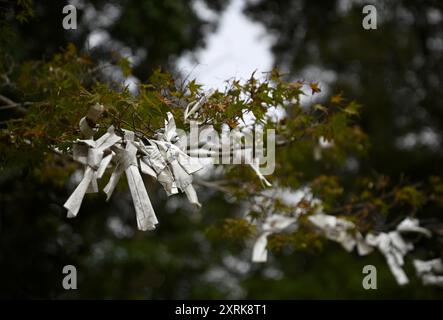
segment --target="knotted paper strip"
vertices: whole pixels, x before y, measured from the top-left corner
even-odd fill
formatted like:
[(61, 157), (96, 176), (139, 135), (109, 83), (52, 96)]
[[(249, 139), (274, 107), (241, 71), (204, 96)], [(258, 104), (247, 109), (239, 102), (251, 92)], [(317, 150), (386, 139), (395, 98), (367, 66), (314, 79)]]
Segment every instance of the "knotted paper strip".
[(178, 190), (175, 183), (173, 174), (169, 169), (168, 165), (157, 146), (153, 141), (151, 146), (147, 146), (141, 143), (140, 148), (145, 155), (141, 159), (141, 163), (146, 165), (153, 169), (156, 175), (157, 181), (162, 185), (168, 196), (178, 193)]
[(260, 171), (259, 164), (260, 159), (257, 157), (255, 158), (253, 158), (249, 165), (254, 171), (256, 173), (260, 180), (265, 186), (269, 187), (273, 186), (272, 185), (264, 176)]
[(408, 217), (409, 218), (406, 218), (398, 225), (396, 229), (401, 232), (411, 232), (420, 233), (426, 236), (427, 237), (431, 237), (431, 232), (428, 230), (424, 228), (419, 226), (419, 220), (417, 219), (412, 218)]
[(175, 182), (177, 187), (183, 192), (185, 192), (190, 203), (194, 204), (200, 207), (201, 205), (198, 200), (198, 198), (194, 188), (192, 184), (193, 178), (191, 174), (201, 169), (202, 167), (198, 165), (193, 165), (189, 159), (191, 158), (182, 152), (174, 145), (165, 145), (169, 148), (165, 150), (167, 162), (172, 170), (174, 177)]
[(392, 231), (388, 233), (381, 233), (376, 236), (372, 234), (367, 234), (366, 239), (367, 243), (378, 248), (380, 252), (384, 255), (391, 272), (399, 285), (406, 285), (409, 281), (407, 276), (403, 269), (404, 261), (404, 257), (406, 253), (413, 249), (413, 245), (403, 239), (398, 231)]
[(111, 126), (105, 134), (97, 140), (95, 141), (91, 139), (85, 140), (78, 140), (74, 146), (73, 153), (74, 160), (83, 164), (86, 166), (82, 180), (74, 191), (65, 203), (64, 206), (68, 211), (67, 217), (71, 218), (77, 215), (86, 192), (98, 192), (97, 179), (101, 178), (105, 170), (111, 161), (113, 154), (112, 152), (105, 157), (103, 152), (121, 140), (114, 132), (114, 128)]
[[(421, 278), (423, 285), (430, 285), (443, 286), (443, 263), (441, 258), (426, 261), (418, 260), (413, 260), (413, 263), (416, 270), (417, 275)], [(436, 275), (436, 273), (440, 273), (440, 275)]]
[(123, 172), (125, 172), (136, 212), (137, 222), (138, 229), (145, 231), (146, 230), (153, 230), (158, 222), (153, 208), (146, 190), (141, 176), (139, 171), (137, 159), (137, 151), (138, 149), (134, 143), (134, 133), (126, 130), (125, 135), (126, 146), (124, 150), (123, 148), (116, 149), (117, 156), (117, 164), (107, 185), (105, 186), (104, 191), (107, 195), (107, 201), (110, 198)]
[(326, 238), (337, 242), (341, 244), (346, 251), (351, 252), (356, 245), (359, 254), (364, 255), (368, 254), (372, 251), (371, 247), (367, 245), (362, 236), (356, 229), (355, 224), (350, 221), (336, 217), (337, 216), (328, 215), (320, 212), (315, 214), (308, 217), (308, 220), (323, 232)]
[(412, 243), (403, 239), (400, 232), (412, 232), (424, 234), (425, 236), (430, 237), (431, 233), (425, 229), (418, 226), (418, 219), (406, 218), (398, 225), (395, 231), (391, 231), (387, 233), (381, 233), (377, 235), (369, 234), (366, 237), (366, 242), (370, 245), (377, 247), (382, 254), (384, 255), (388, 265), (398, 284), (403, 285), (409, 283), (409, 279), (403, 269), (404, 261), (404, 257), (409, 251), (413, 250), (414, 247)]
[(165, 120), (165, 128), (164, 133), (159, 137), (163, 140), (149, 140), (157, 145), (159, 151), (167, 163), (169, 168), (173, 175), (175, 186), (187, 195), (189, 202), (200, 207), (201, 205), (198, 200), (197, 194), (192, 184), (193, 179), (191, 175), (203, 168), (197, 159), (192, 158), (172, 142), (178, 141), (178, 136), (174, 119), (171, 113), (167, 112), (167, 120)]
[(91, 106), (88, 111), (86, 116), (81, 119), (79, 123), (80, 130), (83, 135), (86, 139), (91, 139), (97, 131), (97, 128), (95, 128), (98, 119), (101, 115), (103, 113), (104, 109), (103, 105), (98, 104), (94, 104), (96, 105)]
[(290, 225), (296, 222), (295, 218), (285, 216), (277, 214), (275, 214), (266, 218), (262, 226), (260, 234), (255, 243), (253, 248), (252, 259), (253, 262), (267, 262), (267, 237), (273, 233), (279, 232), (286, 228)]

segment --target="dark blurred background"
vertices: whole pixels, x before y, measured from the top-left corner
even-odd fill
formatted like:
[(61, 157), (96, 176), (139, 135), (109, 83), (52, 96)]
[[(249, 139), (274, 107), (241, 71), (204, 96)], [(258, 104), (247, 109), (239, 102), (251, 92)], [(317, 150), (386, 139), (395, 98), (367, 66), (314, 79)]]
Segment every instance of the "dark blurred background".
[[(181, 197), (167, 199), (163, 191), (150, 186), (148, 190), (161, 223), (155, 232), (137, 232), (130, 195), (122, 189), (106, 204), (103, 195), (87, 196), (77, 219), (67, 220), (62, 205), (75, 185), (56, 185), (49, 179), (34, 178), (33, 169), (4, 169), (0, 176), (0, 298), (243, 298), (443, 298), (443, 289), (421, 286), (410, 264), (405, 267), (412, 284), (400, 288), (390, 273), (382, 256), (377, 254), (366, 257), (348, 254), (332, 242), (321, 253), (284, 251), (273, 255), (266, 265), (250, 264), (250, 245), (214, 240), (204, 231), (224, 218), (240, 214), (243, 210), (220, 193), (199, 189), (203, 206), (200, 212), (193, 211)], [(243, 16), (259, 24), (272, 39), (273, 63), (292, 79), (305, 78), (319, 81), (325, 92), (340, 92), (363, 105), (361, 124), (371, 140), (370, 158), (358, 168), (362, 172), (372, 167), (379, 173), (397, 177), (406, 174), (413, 180), (426, 180), (430, 174), (442, 174), (442, 150), (441, 146), (443, 117), (442, 97), (443, 65), (443, 2), (436, 0), (411, 1), (293, 0), (234, 1), (242, 3)], [(35, 17), (25, 24), (10, 21), (20, 37), (11, 47), (16, 59), (35, 59), (48, 58), (71, 42), (99, 62), (111, 61), (119, 54), (131, 55), (136, 80), (144, 81), (159, 65), (183, 78), (188, 75), (176, 63), (183, 55), (203, 50), (231, 1), (209, 0), (71, 1), (78, 9), (78, 29), (73, 32), (61, 28), (62, 10), (67, 1), (34, 1)], [(366, 291), (361, 286), (362, 266), (373, 263), (378, 269), (378, 290)], [(367, 31), (361, 27), (363, 5), (373, 3), (378, 8), (378, 29)], [(68, 264), (76, 265), (78, 272), (78, 291), (65, 291), (62, 287), (62, 267)], [(211, 13), (211, 20), (198, 13), (201, 7)]]

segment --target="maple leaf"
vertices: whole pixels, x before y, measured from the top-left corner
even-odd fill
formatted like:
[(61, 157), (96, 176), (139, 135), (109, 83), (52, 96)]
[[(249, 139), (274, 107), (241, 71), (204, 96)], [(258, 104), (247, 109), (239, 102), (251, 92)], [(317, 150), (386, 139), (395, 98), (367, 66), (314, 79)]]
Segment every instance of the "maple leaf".
[(343, 94), (341, 93), (334, 95), (330, 98), (330, 102), (333, 104), (341, 104), (344, 99), (343, 96)]
[(343, 110), (344, 112), (350, 115), (355, 115), (353, 116), (359, 115), (359, 110), (361, 107), (361, 105), (360, 105), (354, 101), (351, 101), (348, 106), (346, 106)]
[(313, 94), (321, 92), (321, 90), (319, 86), (319, 83), (317, 82), (311, 82), (309, 85), (312, 91), (312, 95)]

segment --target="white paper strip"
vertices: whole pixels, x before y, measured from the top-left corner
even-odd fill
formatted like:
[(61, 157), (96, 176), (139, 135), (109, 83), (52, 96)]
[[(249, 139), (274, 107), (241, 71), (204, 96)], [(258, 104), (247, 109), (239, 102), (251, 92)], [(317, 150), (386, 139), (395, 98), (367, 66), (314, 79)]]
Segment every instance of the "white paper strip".
[[(412, 261), (416, 270), (417, 275), (421, 278), (423, 284), (428, 285), (443, 286), (443, 263), (441, 258), (437, 258), (432, 260), (424, 261), (416, 259)], [(435, 273), (441, 273), (438, 275)]]
[(323, 232), (325, 236), (329, 239), (337, 242), (341, 244), (346, 251), (351, 252), (357, 244), (358, 253), (361, 255), (365, 255), (371, 252), (372, 248), (366, 244), (363, 238), (360, 233), (356, 229), (355, 224), (350, 221), (333, 216), (319, 212), (315, 214), (308, 217), (308, 220)]
[(91, 167), (87, 167), (84, 173), (84, 175), (81, 181), (74, 191), (68, 199), (64, 204), (64, 208), (68, 209), (67, 217), (70, 218), (77, 216), (83, 200), (85, 194), (94, 176), (94, 172)]
[(405, 242), (401, 236), (398, 231), (392, 231), (388, 233), (381, 233), (378, 235), (368, 234), (366, 237), (366, 242), (371, 245), (377, 247), (382, 254), (384, 255), (391, 272), (399, 285), (404, 285), (409, 282), (408, 278), (403, 269), (404, 261), (404, 255), (409, 251), (413, 249), (413, 245), (411, 243)]
[(199, 110), (203, 104), (207, 102), (210, 96), (216, 91), (213, 90), (209, 90), (208, 93), (198, 100), (190, 103), (187, 106), (184, 112), (184, 121), (187, 122), (189, 117)]
[[(97, 131), (97, 128), (95, 128), (95, 123), (96, 125), (97, 121), (103, 112), (104, 110), (104, 106), (99, 104), (94, 104), (96, 105), (91, 106), (88, 111), (85, 117), (82, 118), (79, 123), (80, 130), (83, 135), (86, 139), (91, 139)], [(93, 125), (92, 127), (90, 126)]]
[(425, 228), (419, 227), (419, 220), (407, 217), (396, 227), (396, 230), (385, 233), (381, 233), (377, 235), (369, 234), (366, 237), (366, 242), (370, 245), (377, 247), (379, 250), (385, 257), (389, 267), (396, 280), (399, 285), (403, 285), (409, 282), (408, 278), (403, 269), (404, 261), (404, 256), (410, 251), (414, 249), (414, 247), (412, 243), (403, 239), (401, 233), (411, 232), (420, 233), (428, 237), (431, 237), (431, 232)]
[(113, 192), (123, 172), (125, 172), (136, 212), (137, 222), (138, 229), (145, 231), (146, 230), (153, 230), (158, 222), (155, 213), (144, 185), (143, 180), (140, 174), (137, 161), (137, 146), (133, 143), (134, 139), (134, 133), (126, 130), (125, 135), (126, 146), (125, 149), (116, 149), (117, 155), (117, 164), (107, 185), (105, 186), (104, 191), (107, 195), (107, 199), (109, 199)]
[(418, 219), (416, 219), (408, 217), (409, 218), (406, 218), (398, 225), (396, 229), (401, 232), (411, 232), (420, 233), (428, 237), (431, 237), (431, 232), (428, 230), (424, 228), (419, 226), (419, 222)]
[(256, 173), (260, 180), (265, 186), (269, 187), (273, 186), (272, 185), (263, 175), (260, 171), (259, 164), (259, 160), (261, 160), (257, 157), (253, 159), (252, 160), (249, 165), (254, 171)]
[(289, 226), (297, 221), (295, 218), (281, 215), (275, 214), (266, 218), (261, 228), (261, 232), (254, 245), (252, 255), (252, 262), (267, 262), (267, 237), (273, 233), (279, 232), (283, 230)]
[(74, 160), (83, 164), (86, 166), (83, 179), (65, 203), (64, 206), (68, 211), (68, 217), (70, 218), (75, 217), (78, 213), (85, 194), (98, 192), (97, 179), (101, 178), (113, 155), (112, 152), (104, 158), (104, 151), (112, 146), (121, 140), (114, 132), (114, 128), (111, 126), (105, 134), (96, 141), (91, 139), (85, 140), (78, 140), (74, 146), (73, 153)]
[[(199, 161), (191, 157), (182, 150), (175, 144), (173, 142), (178, 141), (178, 136), (176, 130), (175, 120), (170, 112), (167, 113), (167, 120), (165, 120), (165, 126), (164, 133), (159, 137), (163, 140), (148, 140), (159, 149), (147, 151), (151, 155), (150, 160), (154, 158), (161, 166), (155, 171), (160, 170), (158, 177), (160, 182), (160, 173), (163, 173), (162, 179), (166, 191), (170, 194), (174, 192), (176, 187), (186, 194), (189, 202), (199, 207), (201, 206), (194, 188), (192, 184), (193, 179), (192, 175), (203, 168)], [(164, 160), (166, 160), (168, 171), (162, 169)], [(156, 170), (155, 169), (155, 165), (151, 166)], [(173, 184), (171, 184), (171, 179), (172, 178)]]
[(150, 176), (154, 178), (157, 178), (157, 175), (155, 171), (147, 164), (147, 160), (140, 159), (139, 161), (139, 165), (141, 172)]
[(178, 193), (178, 190), (175, 183), (173, 174), (170, 170), (166, 161), (160, 152), (156, 144), (153, 141), (151, 146), (141, 146), (143, 153), (147, 155), (141, 158), (141, 160), (155, 171), (157, 180), (163, 187), (166, 192), (168, 196)]

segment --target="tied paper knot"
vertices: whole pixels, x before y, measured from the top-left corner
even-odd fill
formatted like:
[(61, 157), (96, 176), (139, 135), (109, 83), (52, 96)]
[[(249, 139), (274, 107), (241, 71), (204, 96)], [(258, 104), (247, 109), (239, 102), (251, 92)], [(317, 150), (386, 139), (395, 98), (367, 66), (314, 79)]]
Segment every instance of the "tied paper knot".
[(161, 154), (166, 161), (172, 173), (174, 182), (176, 187), (186, 194), (189, 202), (199, 207), (201, 207), (195, 190), (192, 184), (193, 179), (191, 175), (202, 169), (202, 167), (198, 160), (191, 157), (178, 147), (173, 141), (180, 143), (176, 129), (175, 121), (171, 113), (167, 112), (167, 120), (165, 120), (165, 124), (164, 133), (160, 135), (160, 140), (152, 140), (152, 142), (156, 144)]
[(138, 149), (134, 143), (134, 133), (129, 131), (125, 132), (126, 148), (116, 148), (117, 157), (117, 164), (107, 185), (105, 186), (104, 191), (107, 195), (107, 201), (110, 198), (123, 172), (125, 172), (136, 213), (137, 223), (138, 229), (145, 231), (146, 230), (153, 230), (158, 221), (153, 208), (151, 202), (144, 185), (143, 180), (139, 171), (137, 159), (137, 151)]
[(162, 185), (168, 196), (178, 193), (178, 190), (175, 183), (174, 178), (170, 170), (166, 161), (155, 144), (153, 141), (151, 146), (147, 146), (140, 144), (141, 151), (146, 155), (141, 158), (141, 163), (140, 161), (142, 172), (143, 172), (152, 176), (156, 178), (158, 182)]
[(260, 234), (255, 243), (253, 248), (252, 257), (252, 262), (267, 262), (267, 237), (273, 233), (279, 232), (285, 229), (297, 221), (295, 218), (282, 215), (278, 214), (274, 214), (274, 215), (267, 217), (262, 225)]
[(179, 189), (186, 194), (191, 203), (200, 206), (196, 192), (192, 185), (192, 174), (201, 169), (200, 163), (183, 152), (186, 146), (181, 146), (178, 137), (175, 122), (171, 113), (167, 114), (164, 131), (156, 133), (159, 140), (148, 140), (148, 145), (141, 139), (135, 137), (135, 132), (123, 129), (124, 139), (114, 133), (112, 125), (106, 133), (96, 141), (92, 138), (98, 129), (96, 124), (104, 109), (103, 105), (97, 104), (89, 108), (87, 115), (80, 120), (79, 124), (81, 135), (86, 139), (75, 141), (73, 148), (73, 158), (85, 166), (84, 175), (81, 181), (64, 205), (68, 212), (68, 217), (73, 217), (77, 215), (86, 192), (98, 192), (97, 179), (101, 178), (109, 164), (113, 161), (115, 166), (109, 181), (104, 189), (108, 201), (115, 189), (122, 174), (126, 175), (136, 213), (138, 229), (143, 230), (153, 230), (158, 222), (142, 179), (140, 171), (156, 179), (164, 188), (169, 195), (178, 193)]
[(155, 141), (160, 151), (165, 159), (172, 174), (175, 187), (179, 189), (185, 193), (190, 203), (195, 205), (201, 207), (195, 190), (192, 184), (193, 179), (191, 175), (202, 168), (197, 162), (193, 163), (189, 156), (182, 151), (176, 146), (170, 143), (161, 141)]
[(193, 179), (191, 174), (194, 172), (188, 172), (185, 168), (186, 165), (184, 163), (188, 160), (185, 158), (180, 158), (179, 156), (180, 150), (174, 145), (167, 143), (163, 145), (167, 148), (165, 151), (167, 161), (171, 168), (174, 175), (177, 187), (183, 191), (192, 183)]
[(414, 249), (413, 245), (410, 241), (406, 241), (402, 236), (401, 233), (409, 232), (420, 233), (429, 238), (431, 235), (430, 231), (419, 226), (418, 219), (406, 218), (397, 226), (396, 230), (385, 233), (381, 233), (377, 235), (369, 234), (366, 237), (366, 242), (370, 245), (378, 248), (380, 252), (384, 255), (388, 265), (398, 284), (403, 285), (409, 283), (409, 279), (403, 269), (404, 261), (404, 256), (410, 251)]
[(92, 138), (97, 131), (96, 125), (97, 121), (103, 112), (104, 110), (104, 106), (100, 104), (95, 104), (88, 109), (87, 115), (80, 120), (79, 125), (80, 130), (84, 137), (88, 139)]
[(361, 233), (356, 230), (355, 224), (350, 221), (322, 213), (317, 213), (308, 217), (309, 221), (324, 233), (325, 237), (333, 241), (340, 243), (344, 249), (350, 252), (357, 246), (357, 250), (360, 255), (368, 255), (373, 249), (365, 242)]
[(440, 257), (439, 258), (426, 261), (419, 260), (417, 259), (412, 261), (414, 265), (417, 275), (421, 278), (423, 285), (435, 285), (443, 287), (443, 263)]
[(110, 162), (113, 156), (112, 152), (105, 157), (103, 152), (121, 140), (114, 132), (114, 128), (111, 126), (105, 134), (97, 140), (95, 141), (91, 139), (85, 140), (78, 140), (73, 148), (73, 156), (74, 160), (85, 165), (85, 169), (83, 177), (80, 183), (65, 203), (64, 206), (68, 211), (67, 217), (71, 218), (75, 217), (78, 213), (82, 203), (85, 193), (94, 193), (98, 191), (97, 179), (100, 179)]
[(407, 284), (409, 281), (407, 276), (402, 267), (404, 264), (404, 255), (408, 252), (413, 249), (413, 245), (410, 243), (405, 241), (397, 231), (392, 231), (388, 233), (382, 233), (377, 236), (370, 234), (367, 235), (366, 240), (369, 244), (378, 248), (380, 252), (384, 255), (388, 265), (398, 284), (403, 285)]

